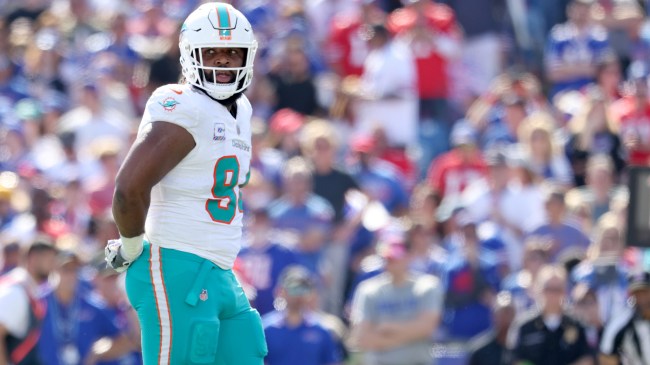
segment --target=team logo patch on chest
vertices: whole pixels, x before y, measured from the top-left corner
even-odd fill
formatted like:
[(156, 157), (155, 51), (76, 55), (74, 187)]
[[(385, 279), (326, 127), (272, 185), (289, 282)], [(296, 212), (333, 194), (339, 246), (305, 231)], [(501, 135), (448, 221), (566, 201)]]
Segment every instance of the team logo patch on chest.
[(163, 109), (166, 111), (170, 112), (174, 110), (179, 103), (172, 97), (168, 97), (163, 100), (163, 101), (158, 103), (163, 107)]
[(226, 137), (226, 131), (225, 124), (223, 123), (215, 123), (214, 126), (213, 141), (225, 141)]

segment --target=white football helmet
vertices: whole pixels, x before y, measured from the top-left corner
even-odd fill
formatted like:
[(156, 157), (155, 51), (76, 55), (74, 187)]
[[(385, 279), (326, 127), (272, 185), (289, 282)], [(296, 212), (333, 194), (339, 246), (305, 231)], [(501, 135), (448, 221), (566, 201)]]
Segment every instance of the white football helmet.
[[(250, 22), (245, 17), (242, 13), (229, 4), (215, 2), (203, 4), (190, 14), (182, 26), (179, 43), (182, 73), (188, 83), (206, 91), (208, 95), (218, 100), (224, 100), (245, 89), (250, 85), (253, 75), (253, 66), (257, 45)], [(232, 68), (207, 66), (203, 64), (202, 49), (219, 47), (228, 48), (244, 48), (245, 54), (243, 67)], [(232, 71), (236, 73), (235, 81), (229, 84), (216, 83), (216, 73), (222, 71)], [(213, 73), (210, 82), (204, 75), (209, 72)]]

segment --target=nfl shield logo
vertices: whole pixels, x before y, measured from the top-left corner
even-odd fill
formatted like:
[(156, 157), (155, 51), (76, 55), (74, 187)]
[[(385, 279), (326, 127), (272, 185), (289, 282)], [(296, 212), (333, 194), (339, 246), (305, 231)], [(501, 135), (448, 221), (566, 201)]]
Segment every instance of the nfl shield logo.
[(202, 289), (202, 292), (201, 292), (199, 297), (201, 301), (206, 301), (208, 298), (208, 293), (206, 289)]

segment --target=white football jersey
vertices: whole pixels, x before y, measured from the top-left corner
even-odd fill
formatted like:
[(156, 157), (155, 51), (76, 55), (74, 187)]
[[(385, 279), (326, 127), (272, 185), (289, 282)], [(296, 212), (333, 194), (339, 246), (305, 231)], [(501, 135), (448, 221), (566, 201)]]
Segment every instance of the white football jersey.
[(145, 225), (145, 238), (152, 244), (195, 254), (211, 261), (225, 269), (231, 268), (240, 249), (242, 236), (242, 203), (239, 188), (247, 183), (251, 156), (251, 142), (250, 121), (252, 109), (247, 97), (241, 96), (237, 101), (237, 119), (233, 117), (225, 107), (189, 85), (168, 85), (157, 89), (148, 100), (138, 133), (142, 134), (147, 124), (159, 121), (174, 123), (186, 129), (194, 138), (196, 147), (154, 187), (151, 194), (151, 202)]

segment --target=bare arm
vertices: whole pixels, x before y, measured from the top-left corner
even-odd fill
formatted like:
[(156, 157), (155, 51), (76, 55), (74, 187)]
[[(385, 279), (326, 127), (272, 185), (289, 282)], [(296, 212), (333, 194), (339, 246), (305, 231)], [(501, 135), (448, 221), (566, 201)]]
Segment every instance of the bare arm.
[(391, 322), (379, 325), (377, 332), (381, 335), (388, 336), (394, 339), (399, 345), (403, 345), (418, 341), (427, 340), (432, 336), (440, 321), (440, 314), (436, 312), (423, 312), (415, 318), (409, 321), (395, 322)]
[(618, 356), (612, 355), (608, 355), (601, 353), (599, 356), (598, 361), (599, 365), (618, 365), (619, 361)]
[(593, 359), (591, 356), (585, 355), (587, 356), (584, 356), (577, 361), (571, 364), (572, 365), (592, 365), (594, 364)]
[(8, 356), (5, 339), (8, 334), (7, 330), (6, 329), (3, 325), (0, 325), (0, 365), (8, 365)]
[(398, 344), (392, 336), (384, 336), (377, 331), (377, 325), (371, 323), (367, 321), (364, 321), (353, 326), (350, 338), (351, 343), (353, 347), (357, 347), (359, 350), (366, 351), (380, 351), (389, 349), (398, 346)]
[(104, 338), (100, 339), (93, 344), (92, 349), (85, 362), (85, 365), (92, 365), (100, 361), (108, 361), (117, 359), (136, 349), (136, 348), (127, 335), (123, 334), (115, 338)]
[(555, 65), (547, 67), (547, 76), (549, 80), (556, 82), (562, 81), (573, 78), (578, 77), (592, 77), (596, 74), (596, 69), (594, 65), (590, 63), (568, 63), (560, 65)]
[(121, 167), (116, 178), (116, 187), (113, 199), (113, 214), (120, 233), (124, 237), (135, 237), (144, 233), (144, 225), (150, 202), (151, 189), (188, 154), (195, 147), (195, 142), (191, 134), (185, 129), (177, 125), (166, 122), (155, 122), (150, 124), (151, 128), (136, 140)]

